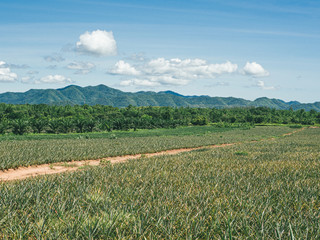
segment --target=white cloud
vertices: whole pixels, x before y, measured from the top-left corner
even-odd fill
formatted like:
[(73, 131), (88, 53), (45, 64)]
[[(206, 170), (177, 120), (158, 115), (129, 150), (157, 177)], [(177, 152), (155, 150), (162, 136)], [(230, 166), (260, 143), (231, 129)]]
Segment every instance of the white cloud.
[(182, 60), (178, 58), (167, 60), (163, 58), (159, 58), (149, 61), (146, 66), (145, 72), (154, 75), (169, 74), (177, 78), (197, 79), (200, 78), (214, 78), (219, 75), (227, 73), (232, 73), (236, 71), (238, 67), (237, 65), (232, 63), (228, 61), (226, 63), (218, 64), (208, 64), (205, 60), (199, 59), (186, 59)]
[(0, 62), (0, 82), (14, 82), (16, 81), (18, 77), (16, 73), (11, 72), (10, 68), (9, 68), (5, 62), (1, 61)]
[(99, 56), (112, 56), (117, 54), (117, 46), (112, 31), (109, 32), (100, 30), (95, 30), (97, 31), (87, 32), (85, 33), (80, 36), (80, 40), (76, 43), (77, 51), (88, 54)]
[(154, 77), (150, 76), (152, 77), (147, 77), (144, 79), (138, 79), (138, 78), (127, 80), (121, 81), (120, 85), (123, 86), (137, 86), (154, 87), (164, 85), (169, 85), (176, 86), (187, 85), (189, 82), (189, 80), (180, 79), (176, 79), (170, 76), (158, 76)]
[(256, 85), (258, 87), (264, 90), (275, 90), (275, 87), (273, 86), (265, 86), (265, 85), (264, 81), (259, 80)]
[(264, 69), (261, 65), (255, 62), (247, 62), (243, 69), (243, 73), (244, 75), (248, 75), (254, 77), (264, 77), (269, 76), (269, 72)]
[(71, 83), (72, 81), (71, 79), (61, 75), (50, 75), (43, 77), (35, 82), (38, 83), (47, 83), (51, 84), (60, 83)]
[(187, 85), (190, 81), (189, 79), (177, 78), (173, 76), (165, 75), (161, 76), (149, 76), (149, 81), (162, 85), (172, 85), (176, 86)]
[(114, 68), (108, 73), (129, 76), (135, 76), (135, 78), (131, 80), (126, 80), (121, 83), (123, 85), (156, 86), (163, 85), (187, 85), (191, 80), (206, 79), (212, 79), (220, 75), (236, 72), (238, 68), (237, 64), (234, 64), (228, 61), (221, 64), (208, 64), (204, 59), (183, 59), (175, 58), (171, 59), (157, 58), (150, 61), (144, 64), (140, 64), (136, 66), (132, 66), (122, 60), (116, 63)]
[(87, 74), (91, 72), (94, 67), (95, 69), (95, 64), (88, 62), (73, 62), (67, 65), (68, 70), (69, 69), (76, 70), (75, 74)]
[(140, 74), (140, 71), (137, 70), (128, 63), (127, 63), (122, 60), (121, 60), (116, 63), (114, 68), (109, 72), (113, 74), (124, 75), (135, 76)]
[(129, 80), (125, 80), (120, 83), (121, 86), (140, 86), (151, 87), (160, 86), (160, 83), (156, 82), (153, 82), (149, 80), (136, 79), (133, 79)]

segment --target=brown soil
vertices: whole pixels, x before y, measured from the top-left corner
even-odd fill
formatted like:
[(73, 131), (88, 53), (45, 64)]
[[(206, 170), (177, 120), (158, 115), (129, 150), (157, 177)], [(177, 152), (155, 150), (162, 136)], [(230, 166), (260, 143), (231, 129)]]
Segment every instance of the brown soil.
[[(69, 162), (63, 162), (50, 164), (46, 164), (26, 167), (20, 167), (16, 169), (11, 169), (4, 171), (0, 171), (0, 182), (5, 181), (20, 180), (41, 175), (58, 174), (58, 173), (69, 172), (75, 171), (82, 167), (89, 166), (96, 166), (100, 165), (101, 161), (109, 161), (111, 164), (124, 162), (130, 159), (137, 159), (143, 157), (150, 157), (164, 155), (173, 155), (185, 152), (188, 152), (201, 149), (212, 148), (217, 148), (230, 146), (238, 144), (248, 143), (247, 141), (242, 143), (233, 143), (217, 145), (206, 146), (191, 148), (185, 148), (169, 150), (153, 153), (138, 154), (134, 155), (129, 155), (113, 157), (109, 157), (100, 159), (92, 160), (75, 161)], [(297, 130), (290, 133), (284, 134), (281, 136), (288, 136), (292, 134), (303, 130), (304, 128)], [(264, 139), (259, 141), (270, 140), (274, 140), (274, 138), (270, 138), (268, 139)], [(253, 142), (259, 142), (257, 141), (250, 141)]]

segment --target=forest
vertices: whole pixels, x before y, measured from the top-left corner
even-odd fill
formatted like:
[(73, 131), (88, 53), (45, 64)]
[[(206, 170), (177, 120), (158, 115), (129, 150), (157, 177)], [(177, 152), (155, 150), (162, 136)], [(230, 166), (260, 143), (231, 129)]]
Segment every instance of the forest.
[(267, 124), (293, 124), (312, 125), (320, 123), (320, 113), (314, 110), (306, 111), (304, 109), (296, 110), (278, 110), (265, 107), (230, 108), (220, 109), (213, 108), (167, 107), (137, 107), (129, 105), (127, 108), (119, 108), (110, 106), (100, 105), (51, 106), (46, 104), (30, 105), (28, 104), (16, 105), (0, 103), (0, 134), (13, 133), (11, 134), (22, 135), (28, 133), (50, 133), (54, 134), (78, 132), (76, 133), (107, 131), (117, 130), (167, 128), (175, 128), (180, 126), (199, 125), (216, 124), (217, 127), (221, 126)]

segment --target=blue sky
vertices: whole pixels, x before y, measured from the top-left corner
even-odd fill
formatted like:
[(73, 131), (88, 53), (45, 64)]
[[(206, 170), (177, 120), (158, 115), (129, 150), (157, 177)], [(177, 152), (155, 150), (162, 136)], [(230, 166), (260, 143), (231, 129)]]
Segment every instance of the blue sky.
[(36, 88), (59, 88), (72, 84), (83, 86), (103, 84), (126, 91), (154, 91), (171, 90), (187, 95), (234, 96), (252, 100), (259, 97), (279, 98), (287, 101), (296, 100), (303, 102), (311, 102), (320, 101), (320, 26), (320, 0), (270, 0), (266, 1), (254, 0), (235, 1), (237, 0), (161, 1), (133, 1), (69, 0), (35, 1), (1, 0), (0, 5), (0, 92), (14, 91), (18, 92)]

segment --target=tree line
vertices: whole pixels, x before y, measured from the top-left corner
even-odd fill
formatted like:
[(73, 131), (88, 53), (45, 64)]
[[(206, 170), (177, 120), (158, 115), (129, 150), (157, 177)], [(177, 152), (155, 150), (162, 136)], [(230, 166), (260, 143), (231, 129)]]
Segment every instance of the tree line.
[(65, 106), (52, 106), (43, 104), (33, 105), (26, 104), (22, 105), (15, 105), (0, 103), (0, 134), (11, 133), (19, 135), (27, 133), (51, 133), (56, 134), (60, 133), (104, 131), (138, 129), (169, 128), (174, 128), (179, 126), (198, 125), (206, 125), (210, 123), (245, 124), (302, 124), (311, 125), (320, 123), (320, 113), (313, 110), (309, 111), (301, 110), (278, 110), (265, 107), (235, 108), (218, 109), (212, 108), (198, 108), (182, 107), (178, 108), (170, 107), (139, 107), (129, 106), (125, 108), (120, 108), (109, 106), (99, 105), (91, 106), (87, 105)]

